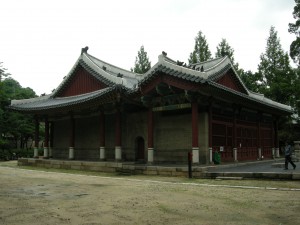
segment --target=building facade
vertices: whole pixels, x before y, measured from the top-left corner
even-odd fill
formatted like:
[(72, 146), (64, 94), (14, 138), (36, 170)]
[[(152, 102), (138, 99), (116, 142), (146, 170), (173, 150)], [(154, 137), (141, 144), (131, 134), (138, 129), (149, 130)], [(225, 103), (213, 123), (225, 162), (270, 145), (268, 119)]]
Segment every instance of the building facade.
[[(204, 164), (213, 162), (213, 157), (216, 151), (221, 155), (221, 160), (231, 162), (275, 157), (279, 154), (277, 121), (279, 117), (291, 114), (291, 107), (273, 101), (260, 94), (251, 92), (245, 86), (235, 70), (229, 58), (225, 57), (187, 66), (181, 62), (170, 59), (164, 52), (160, 55), (156, 64), (146, 74), (136, 74), (105, 62), (87, 53), (88, 48), (83, 48), (81, 54), (71, 70), (52, 94), (31, 99), (12, 100), (10, 109), (35, 115), (35, 123), (36, 127), (35, 138), (37, 144), (39, 137), (39, 123), (45, 123), (44, 158), (52, 157), (57, 159), (132, 161), (147, 163), (169, 163), (176, 164), (185, 163), (188, 159), (188, 153), (192, 152), (192, 162)], [(33, 156), (37, 157), (37, 145)]]

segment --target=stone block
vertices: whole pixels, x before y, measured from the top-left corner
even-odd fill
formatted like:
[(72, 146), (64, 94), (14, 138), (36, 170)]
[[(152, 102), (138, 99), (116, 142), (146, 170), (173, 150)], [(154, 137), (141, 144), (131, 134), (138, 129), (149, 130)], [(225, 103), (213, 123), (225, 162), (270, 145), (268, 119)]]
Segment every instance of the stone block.
[(62, 164), (61, 161), (57, 160), (51, 160), (51, 164), (54, 165), (61, 165)]
[(113, 173), (116, 172), (116, 168), (110, 167), (98, 167), (102, 169), (99, 170), (100, 173), (100, 171), (103, 172)]
[(50, 164), (45, 164), (44, 167), (50, 169), (48, 168), (52, 168), (52, 165)]
[(172, 171), (164, 171), (158, 170), (158, 175), (171, 176), (172, 176)]
[(201, 167), (195, 167), (191, 169), (196, 172), (201, 172), (205, 171), (205, 168)]
[(119, 163), (115, 162), (106, 162), (106, 166), (109, 167), (117, 167), (117, 164)]
[(28, 158), (22, 158), (18, 159), (18, 162), (27, 163), (28, 162)]
[(159, 171), (166, 172), (176, 172), (176, 167), (157, 167), (158, 172)]
[(123, 167), (123, 163), (116, 163), (115, 167), (118, 168), (122, 168)]
[(187, 177), (187, 173), (186, 172), (182, 172), (174, 171), (176, 172), (172, 171), (171, 174), (173, 176), (183, 177)]
[(138, 165), (136, 165), (135, 168), (135, 170), (146, 170), (146, 166)]
[(262, 173), (262, 178), (273, 179), (279, 179), (279, 177), (277, 173), (271, 172), (266, 172)]
[(144, 173), (142, 174), (147, 175), (158, 175), (157, 171), (152, 170), (148, 171), (150, 170), (146, 170), (142, 172)]
[(52, 163), (51, 168), (60, 169), (61, 167), (61, 165), (59, 164), (53, 164)]
[(176, 171), (181, 172), (188, 172), (188, 167), (179, 167), (181, 168), (176, 168)]
[(43, 160), (43, 164), (44, 164), (47, 165), (45, 164), (50, 165), (51, 163), (51, 161), (49, 160)]
[(149, 166), (145, 169), (148, 171), (157, 171), (157, 167), (155, 166)]
[(63, 164), (59, 167), (62, 169), (71, 169), (71, 165), (69, 164), (70, 165), (66, 164)]
[(73, 161), (69, 160), (71, 161), (64, 161), (63, 160), (62, 165), (69, 166), (70, 167), (72, 165)]
[(80, 170), (81, 168), (81, 166), (79, 165), (71, 165), (71, 167), (69, 168), (76, 170)]
[(72, 167), (73, 166), (81, 166), (82, 164), (82, 162), (80, 161), (70, 161)]
[(99, 162), (81, 162), (81, 164), (80, 165), (89, 167), (92, 166), (99, 166)]
[(30, 164), (35, 163), (36, 163), (37, 159), (31, 158), (29, 158), (28, 161), (28, 163), (32, 163)]
[(135, 170), (134, 169), (133, 174), (138, 175), (144, 174), (142, 173), (146, 170)]
[(293, 174), (285, 173), (284, 173), (278, 173), (278, 179), (291, 180), (292, 180), (293, 175), (292, 177)]
[(123, 165), (122, 167), (123, 169), (134, 170), (135, 168), (135, 166), (133, 165)]
[(176, 167), (176, 171), (178, 172), (182, 172), (184, 168), (185, 167)]
[(295, 180), (300, 180), (300, 173), (293, 173), (292, 175), (292, 179)]
[(258, 179), (262, 179), (263, 177), (263, 173), (252, 173), (252, 178)]
[(104, 167), (96, 166), (93, 166), (86, 168), (91, 171), (95, 171), (102, 172)]

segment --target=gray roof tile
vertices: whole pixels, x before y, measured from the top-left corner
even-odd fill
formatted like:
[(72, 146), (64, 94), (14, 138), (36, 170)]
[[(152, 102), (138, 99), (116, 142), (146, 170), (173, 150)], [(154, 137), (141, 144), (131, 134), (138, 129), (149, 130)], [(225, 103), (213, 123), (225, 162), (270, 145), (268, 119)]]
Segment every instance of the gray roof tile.
[[(144, 74), (137, 74), (120, 68), (100, 60), (84, 51), (80, 56), (67, 76), (53, 93), (47, 96), (37, 98), (28, 100), (12, 100), (10, 108), (21, 111), (38, 110), (46, 110), (50, 108), (63, 107), (70, 105), (79, 104), (96, 98), (100, 98), (107, 93), (117, 89), (116, 87), (124, 89), (124, 93), (131, 93), (139, 91), (139, 86), (149, 83), (152, 79), (158, 75), (158, 72), (162, 72), (178, 78), (192, 82), (208, 82), (212, 87), (222, 89), (237, 95), (241, 95), (249, 100), (263, 104), (285, 111), (292, 111), (291, 107), (270, 100), (259, 94), (250, 92), (245, 86), (237, 73), (228, 57), (219, 58), (196, 64), (193, 64), (188, 67), (180, 66), (173, 60), (161, 54), (158, 61), (149, 71)], [(66, 85), (76, 69), (80, 65), (81, 65), (96, 78), (106, 84), (109, 88), (102, 89), (94, 92), (76, 96), (61, 98), (56, 97), (62, 88)], [(236, 78), (244, 89), (245, 93), (240, 93), (214, 82), (219, 77), (226, 73), (226, 72), (232, 68)], [(204, 70), (203, 72), (198, 70), (203, 66)], [(117, 75), (122, 73), (122, 78)]]

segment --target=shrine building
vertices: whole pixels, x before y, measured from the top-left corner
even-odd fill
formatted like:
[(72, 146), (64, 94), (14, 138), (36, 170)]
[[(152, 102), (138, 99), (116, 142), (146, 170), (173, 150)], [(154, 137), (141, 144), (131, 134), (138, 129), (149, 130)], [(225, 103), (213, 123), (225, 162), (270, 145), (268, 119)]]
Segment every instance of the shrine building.
[(192, 162), (196, 164), (205, 164), (212, 163), (214, 152), (218, 151), (221, 155), (221, 162), (230, 162), (279, 157), (278, 122), (279, 117), (290, 115), (292, 111), (291, 107), (271, 100), (260, 94), (252, 92), (245, 86), (228, 57), (219, 58), (196, 64), (186, 65), (181, 62), (170, 59), (164, 51), (158, 58), (158, 62), (145, 74), (137, 74), (105, 62), (89, 54), (87, 46), (82, 51), (78, 59), (68, 74), (61, 83), (51, 94), (30, 99), (12, 100), (10, 108), (15, 111), (34, 115), (35, 121), (35, 142), (34, 157), (38, 157), (39, 123), (45, 123), (44, 158), (79, 160), (86, 161), (127, 161), (153, 164), (158, 163), (180, 164), (188, 162), (188, 152), (192, 152)]

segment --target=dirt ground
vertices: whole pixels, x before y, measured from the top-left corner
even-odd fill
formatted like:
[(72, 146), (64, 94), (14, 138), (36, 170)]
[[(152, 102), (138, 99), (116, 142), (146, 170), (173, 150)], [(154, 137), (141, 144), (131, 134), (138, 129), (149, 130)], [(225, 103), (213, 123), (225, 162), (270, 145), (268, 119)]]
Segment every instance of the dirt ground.
[[(240, 181), (240, 183), (230, 183), (228, 187), (224, 181), (200, 180), (189, 180), (181, 178), (176, 178), (140, 176), (96, 176), (67, 173), (39, 171), (3, 166), (0, 161), (0, 225), (11, 224), (15, 225), (22, 224), (41, 225), (68, 224), (101, 224), (105, 225), (112, 224), (153, 224), (216, 224), (268, 224), (273, 225), (300, 224), (299, 212), (300, 208), (300, 182), (276, 181), (261, 182), (255, 181)], [(255, 185), (250, 189), (249, 184)], [(275, 189), (265, 188), (270, 186)]]

